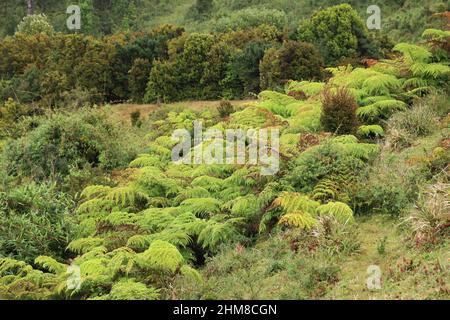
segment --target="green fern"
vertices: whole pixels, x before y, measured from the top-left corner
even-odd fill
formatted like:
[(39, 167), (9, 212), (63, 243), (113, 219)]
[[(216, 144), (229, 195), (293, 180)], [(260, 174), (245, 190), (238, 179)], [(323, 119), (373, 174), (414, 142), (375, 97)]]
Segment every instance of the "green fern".
[(384, 130), (381, 126), (377, 125), (367, 125), (365, 126), (360, 126), (358, 129), (358, 134), (363, 137), (368, 138), (379, 138), (384, 136)]
[(290, 227), (298, 228), (306, 230), (313, 228), (317, 223), (317, 220), (311, 216), (312, 215), (306, 212), (297, 211), (293, 211), (293, 212), (283, 215), (279, 221), (279, 225), (284, 225)]
[(284, 211), (286, 213), (299, 212), (303, 212), (307, 213), (314, 214), (316, 209), (320, 204), (319, 202), (312, 200), (307, 196), (302, 195), (298, 193), (288, 192), (284, 192), (276, 198), (273, 203), (273, 207), (281, 207)]
[(142, 283), (134, 280), (125, 278), (120, 280), (113, 285), (109, 294), (100, 298), (102, 300), (158, 300), (160, 297), (160, 290), (152, 287), (149, 287)]
[(178, 249), (173, 245), (165, 241), (160, 240), (156, 240), (151, 243), (149, 248), (144, 252), (137, 255), (137, 263), (141, 268), (163, 272), (175, 273), (184, 263), (184, 259)]
[(110, 200), (116, 205), (123, 207), (123, 208), (131, 206), (136, 206), (140, 202), (146, 202), (149, 200), (147, 196), (141, 192), (131, 187), (119, 187), (113, 189), (106, 195), (106, 199)]
[(181, 207), (188, 212), (191, 212), (200, 217), (205, 217), (216, 214), (220, 212), (221, 201), (213, 198), (193, 198), (185, 200), (181, 203)]
[(60, 274), (65, 272), (67, 268), (66, 269), (66, 265), (63, 264), (58, 262), (54, 259), (50, 257), (46, 256), (40, 256), (35, 259), (35, 264), (40, 266), (51, 272), (55, 274)]
[(88, 252), (96, 247), (98, 247), (104, 244), (104, 239), (96, 237), (89, 237), (87, 238), (83, 238), (77, 239), (73, 241), (68, 245), (67, 249), (73, 252), (78, 253), (84, 253)]
[(231, 219), (226, 222), (222, 223), (214, 221), (208, 221), (205, 227), (200, 233), (198, 237), (198, 241), (200, 245), (204, 248), (214, 252), (218, 249), (221, 244), (228, 243), (234, 241), (238, 238), (238, 233), (234, 225), (234, 221), (240, 221)]
[(329, 202), (328, 204), (322, 205), (317, 208), (317, 214), (321, 216), (332, 216), (336, 218), (338, 222), (342, 223), (343, 224), (350, 223), (354, 222), (353, 212), (351, 208), (346, 204), (341, 202)]

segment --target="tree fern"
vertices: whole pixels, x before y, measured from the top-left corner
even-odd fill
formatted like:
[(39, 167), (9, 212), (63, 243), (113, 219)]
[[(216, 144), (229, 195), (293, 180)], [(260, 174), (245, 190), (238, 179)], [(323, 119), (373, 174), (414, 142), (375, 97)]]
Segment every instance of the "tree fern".
[(406, 105), (404, 102), (397, 100), (391, 99), (389, 100), (382, 100), (374, 103), (370, 105), (358, 108), (356, 112), (360, 118), (372, 121), (380, 117), (388, 118), (393, 112), (397, 111), (406, 110)]
[(193, 199), (188, 199), (182, 202), (181, 205), (182, 208), (189, 212), (191, 212), (200, 217), (206, 217), (220, 212), (221, 201), (213, 198), (191, 198)]
[(426, 29), (422, 34), (422, 37), (425, 38), (429, 39), (433, 41), (448, 41), (448, 40), (450, 37), (450, 31), (446, 30), (432, 29), (431, 27), (430, 29)]
[(40, 256), (35, 259), (35, 264), (40, 266), (51, 272), (55, 274), (60, 274), (65, 272), (67, 268), (66, 269), (66, 265), (63, 264), (58, 262), (54, 259), (50, 257), (46, 256)]
[(450, 67), (447, 65), (442, 64), (438, 63), (414, 63), (411, 67), (411, 71), (415, 77), (428, 78), (434, 79), (443, 78), (447, 78), (450, 74)]
[(145, 155), (141, 155), (130, 163), (129, 167), (136, 168), (149, 167), (147, 166), (158, 167), (163, 167), (164, 161), (162, 161), (160, 157), (155, 156), (147, 154), (143, 154)]
[(158, 300), (160, 297), (160, 290), (152, 287), (149, 287), (142, 283), (136, 281), (132, 279), (125, 278), (120, 280), (113, 285), (109, 294), (98, 299), (105, 300)]
[(203, 281), (203, 279), (200, 273), (196, 270), (188, 265), (183, 265), (180, 270), (181, 275), (182, 275), (187, 278), (191, 279), (196, 282), (198, 283), (202, 283)]
[(312, 228), (317, 224), (317, 220), (311, 216), (312, 215), (306, 212), (297, 211), (293, 211), (293, 212), (283, 215), (279, 221), (279, 224), (287, 226), (296, 228), (305, 229), (307, 230)]
[(414, 45), (405, 43), (398, 43), (393, 49), (393, 51), (396, 51), (402, 53), (405, 57), (409, 63), (421, 62), (424, 63), (428, 62), (432, 55), (429, 51), (429, 50), (421, 46)]
[(97, 185), (93, 186), (89, 186), (84, 189), (81, 194), (81, 198), (82, 197), (86, 199), (90, 199), (104, 196), (109, 193), (111, 189), (112, 188), (108, 186)]
[(384, 136), (384, 130), (381, 126), (377, 125), (367, 125), (365, 126), (360, 126), (358, 129), (358, 134), (363, 137), (368, 138), (379, 138)]
[(363, 87), (365, 91), (368, 95), (388, 95), (392, 92), (399, 89), (401, 86), (401, 81), (392, 75), (382, 74), (372, 76), (363, 82)]
[(354, 221), (353, 212), (352, 210), (347, 204), (339, 202), (329, 202), (328, 204), (322, 205), (317, 208), (317, 211), (318, 215), (322, 216), (326, 215), (330, 215), (336, 218), (338, 222), (345, 224), (346, 223), (350, 223)]
[(321, 204), (316, 201), (312, 200), (307, 196), (302, 195), (298, 193), (288, 192), (284, 192), (276, 198), (273, 203), (273, 207), (281, 207), (286, 213), (299, 212), (299, 211), (307, 213), (314, 214), (315, 210)]
[(163, 272), (175, 273), (184, 263), (184, 259), (178, 249), (173, 245), (165, 241), (159, 240), (153, 241), (148, 249), (142, 253), (137, 255), (137, 263), (141, 268)]
[(221, 179), (209, 176), (202, 176), (195, 178), (192, 182), (192, 186), (195, 187), (201, 187), (211, 192), (215, 192), (220, 191), (222, 187), (224, 182)]
[(208, 249), (212, 251), (216, 251), (221, 244), (228, 243), (236, 240), (238, 236), (238, 233), (233, 223), (234, 220), (231, 219), (224, 223), (213, 221), (208, 221), (204, 229), (200, 233), (198, 237), (198, 242), (203, 248)]
[(129, 187), (120, 187), (112, 189), (106, 196), (106, 199), (110, 200), (116, 205), (123, 207), (136, 206), (140, 202), (147, 202), (148, 198), (145, 194), (133, 188), (128, 186)]
[(74, 240), (68, 245), (67, 249), (73, 252), (78, 253), (85, 253), (96, 247), (100, 246), (104, 243), (104, 239), (96, 237), (89, 237), (87, 238), (82, 238)]

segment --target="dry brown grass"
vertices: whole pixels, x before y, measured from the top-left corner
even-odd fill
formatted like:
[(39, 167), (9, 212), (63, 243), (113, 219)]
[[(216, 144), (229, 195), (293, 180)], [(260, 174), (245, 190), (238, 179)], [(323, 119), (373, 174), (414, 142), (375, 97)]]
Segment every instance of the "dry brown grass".
[[(118, 114), (120, 118), (125, 119), (129, 119), (132, 112), (138, 111), (141, 113), (141, 117), (146, 117), (152, 112), (158, 108), (163, 108), (166, 106), (180, 106), (196, 111), (201, 111), (205, 109), (217, 109), (222, 101), (220, 99), (215, 101), (189, 101), (181, 102), (170, 104), (166, 104), (158, 106), (157, 104), (120, 104), (112, 106), (112, 110)], [(232, 106), (238, 107), (242, 106), (246, 103), (250, 102), (252, 100), (233, 100), (229, 101), (234, 105)]]

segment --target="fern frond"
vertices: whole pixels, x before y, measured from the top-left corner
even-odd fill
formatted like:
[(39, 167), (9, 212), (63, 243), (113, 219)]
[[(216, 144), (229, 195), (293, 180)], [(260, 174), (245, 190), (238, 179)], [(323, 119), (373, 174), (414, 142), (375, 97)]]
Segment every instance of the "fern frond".
[(307, 230), (312, 228), (317, 224), (317, 220), (311, 216), (312, 215), (306, 212), (297, 211), (293, 211), (293, 212), (283, 215), (279, 221), (279, 225), (284, 225), (289, 227), (293, 227)]
[(351, 208), (346, 204), (341, 202), (329, 202), (328, 204), (322, 205), (321, 206), (317, 208), (317, 211), (318, 215), (322, 216), (326, 215), (330, 215), (336, 218), (337, 221), (343, 224), (350, 223), (354, 222), (353, 212)]
[(273, 203), (273, 207), (281, 207), (286, 213), (299, 212), (299, 211), (307, 213), (314, 214), (315, 210), (321, 204), (316, 201), (312, 200), (307, 196), (302, 195), (298, 193), (290, 192), (284, 192), (276, 198)]
[(380, 75), (375, 75), (364, 81), (363, 85), (363, 89), (370, 95), (389, 95), (393, 91), (398, 90), (401, 86), (401, 81), (392, 75), (382, 74), (378, 74)]
[(141, 192), (131, 187), (120, 187), (112, 189), (106, 196), (106, 199), (111, 200), (114, 204), (119, 205), (122, 207), (135, 206), (139, 201), (146, 202), (148, 201), (148, 197)]
[(221, 244), (231, 242), (238, 237), (238, 233), (236, 229), (233, 225), (231, 219), (224, 223), (217, 222), (212, 220), (207, 222), (207, 224), (204, 228), (200, 233), (198, 237), (198, 242), (203, 248), (208, 249), (212, 251), (216, 251)]
[(46, 256), (38, 256), (35, 260), (35, 264), (36, 264), (55, 274), (61, 274), (65, 272), (67, 268), (64, 264), (60, 263), (54, 259), (50, 257)]
[(141, 168), (150, 166), (151, 167), (161, 167), (162, 169), (164, 161), (162, 161), (159, 157), (146, 154), (143, 155), (141, 155), (130, 163), (128, 167), (135, 168)]
[(86, 253), (90, 251), (90, 250), (100, 246), (104, 244), (104, 239), (96, 237), (90, 237), (86, 238), (82, 238), (74, 240), (68, 245), (67, 249), (73, 252), (78, 253)]
[(221, 201), (214, 198), (194, 198), (185, 200), (181, 203), (181, 207), (187, 211), (187, 212), (191, 212), (197, 216), (202, 217), (213, 215), (220, 212)]
[(428, 62), (432, 55), (426, 48), (419, 46), (406, 43), (398, 43), (393, 49), (393, 51), (396, 51), (401, 53), (409, 60), (407, 61), (411, 63), (420, 62)]
[(103, 299), (112, 300), (158, 300), (160, 297), (160, 290), (152, 287), (148, 287), (144, 284), (140, 282), (136, 282), (135, 280), (125, 278), (115, 283), (112, 287), (111, 292)]
[(220, 191), (223, 185), (224, 181), (221, 179), (209, 176), (201, 176), (194, 179), (191, 184), (194, 187), (201, 187), (211, 192), (215, 192)]
[(358, 134), (363, 137), (368, 138), (378, 138), (384, 136), (384, 130), (381, 126), (377, 125), (367, 125), (365, 126), (360, 126), (358, 129)]
[(198, 283), (202, 283), (203, 281), (203, 279), (200, 273), (196, 270), (188, 265), (183, 265), (180, 270), (181, 275), (182, 275), (187, 278), (191, 279)]
[(184, 260), (181, 254), (177, 248), (173, 245), (165, 241), (160, 240), (156, 240), (151, 243), (149, 248), (144, 252), (137, 255), (137, 263), (141, 268), (146, 269), (154, 270), (158, 271), (163, 272), (175, 273), (179, 267), (180, 267), (184, 264)]
[(102, 197), (106, 195), (111, 189), (111, 187), (99, 185), (95, 185), (93, 186), (89, 186), (84, 189), (81, 194), (81, 197), (85, 199), (90, 199), (98, 197)]

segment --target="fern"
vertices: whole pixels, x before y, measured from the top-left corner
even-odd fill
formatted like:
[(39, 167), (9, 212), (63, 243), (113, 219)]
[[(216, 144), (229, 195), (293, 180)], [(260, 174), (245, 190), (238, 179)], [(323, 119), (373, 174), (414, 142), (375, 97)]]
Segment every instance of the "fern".
[(203, 281), (203, 279), (199, 272), (197, 271), (193, 268), (187, 265), (183, 265), (180, 270), (181, 275), (194, 281), (198, 283), (202, 283)]
[(137, 263), (141, 268), (146, 269), (157, 270), (155, 271), (174, 273), (181, 267), (184, 262), (184, 260), (181, 254), (177, 248), (173, 245), (165, 241), (160, 240), (156, 240), (151, 243), (149, 248), (144, 252), (137, 255)]
[(131, 187), (119, 187), (113, 189), (106, 195), (106, 199), (111, 200), (114, 204), (122, 207), (135, 206), (140, 202), (148, 202), (148, 197), (144, 194)]
[(136, 168), (149, 167), (147, 166), (156, 167), (163, 167), (164, 163), (159, 157), (146, 154), (145, 155), (141, 155), (130, 163), (129, 167)]
[(103, 245), (104, 241), (104, 239), (96, 237), (89, 237), (87, 238), (83, 238), (77, 239), (73, 241), (68, 245), (67, 249), (73, 252), (78, 253), (84, 253), (88, 252), (96, 247)]
[(358, 108), (356, 112), (359, 117), (365, 119), (373, 121), (377, 118), (381, 117), (386, 118), (395, 111), (406, 110), (406, 104), (401, 101), (392, 99), (390, 100), (382, 100), (374, 103), (370, 105)]
[(450, 37), (450, 31), (446, 30), (432, 29), (427, 29), (422, 33), (422, 37), (425, 38), (429, 39), (433, 41), (448, 41), (448, 40)]
[(121, 279), (113, 285), (111, 291), (108, 295), (101, 298), (103, 300), (158, 300), (160, 297), (160, 290), (152, 287), (148, 287), (144, 284), (136, 281), (132, 279)]
[(329, 202), (328, 204), (322, 205), (317, 208), (317, 211), (318, 215), (323, 216), (327, 216), (327, 215), (335, 217), (337, 221), (343, 224), (350, 223), (354, 222), (353, 212), (352, 210), (347, 204), (339, 202)]
[(209, 176), (201, 176), (194, 179), (191, 184), (194, 187), (201, 187), (211, 192), (215, 192), (220, 191), (222, 187), (224, 182), (221, 179)]
[(450, 67), (447, 65), (442, 64), (438, 63), (429, 63), (431, 64), (423, 63), (416, 63), (411, 66), (411, 72), (412, 70), (414, 76), (416, 77), (436, 79), (441, 78), (445, 78), (449, 76), (450, 74)]
[(283, 192), (279, 197), (274, 200), (273, 205), (275, 207), (281, 207), (286, 213), (299, 212), (303, 212), (313, 214), (318, 206), (321, 204), (316, 201), (312, 200), (308, 197), (298, 193), (288, 192)]
[(181, 203), (181, 207), (187, 211), (193, 213), (197, 216), (202, 217), (213, 215), (220, 212), (221, 201), (213, 198), (194, 198), (192, 199), (187, 199)]
[(231, 242), (236, 240), (239, 234), (233, 224), (234, 220), (231, 219), (226, 222), (222, 223), (214, 221), (208, 221), (206, 226), (204, 228), (200, 233), (198, 237), (198, 242), (203, 248), (208, 249), (215, 252), (221, 244)]
[(299, 91), (303, 92), (309, 97), (314, 96), (318, 94), (322, 91), (325, 86), (325, 84), (321, 82), (317, 82), (303, 81), (300, 82), (296, 81), (289, 81), (286, 86), (286, 93), (288, 93), (292, 91)]
[(360, 126), (358, 130), (358, 134), (363, 137), (368, 138), (379, 138), (384, 136), (384, 130), (381, 126), (377, 125), (367, 125), (365, 126)]
[(392, 75), (382, 74), (378, 74), (380, 75), (375, 75), (371, 77), (364, 81), (363, 85), (363, 89), (370, 95), (389, 95), (393, 91), (398, 90), (401, 86), (401, 81)]
[(283, 215), (279, 221), (279, 224), (291, 227), (303, 229), (307, 230), (312, 228), (317, 224), (317, 220), (312, 217), (310, 213), (298, 211), (293, 211), (293, 212)]
[(409, 63), (421, 62), (424, 63), (428, 62), (432, 55), (426, 48), (420, 46), (404, 43), (398, 43), (393, 49), (393, 51), (396, 51), (402, 53), (405, 57)]
[(89, 186), (84, 189), (81, 194), (81, 197), (86, 199), (90, 199), (94, 198), (101, 197), (105, 196), (111, 189), (111, 187), (99, 185), (95, 186)]
[(63, 264), (58, 262), (54, 259), (50, 257), (44, 256), (40, 256), (35, 259), (35, 264), (36, 264), (55, 274), (60, 274), (65, 272), (67, 267)]

